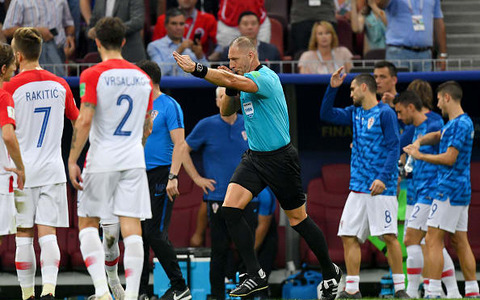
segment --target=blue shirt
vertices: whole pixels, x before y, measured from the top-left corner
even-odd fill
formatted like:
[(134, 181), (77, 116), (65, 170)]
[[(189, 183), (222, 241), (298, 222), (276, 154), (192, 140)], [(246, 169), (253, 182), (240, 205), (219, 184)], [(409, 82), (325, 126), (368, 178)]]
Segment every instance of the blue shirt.
[(277, 74), (264, 65), (254, 71), (244, 74), (244, 76), (254, 81), (258, 88), (257, 93), (252, 93), (240, 92), (240, 98), (242, 107), (242, 111), (245, 117), (245, 127), (248, 137), (249, 149), (256, 151), (271, 151), (276, 150), (290, 143), (289, 126), (288, 112), (286, 102), (281, 83)]
[(370, 193), (369, 189), (374, 180), (379, 179), (385, 184), (386, 188), (382, 195), (396, 195), (398, 170), (397, 165), (400, 153), (399, 148), (399, 134), (397, 118), (394, 112), (389, 105), (381, 102), (369, 110), (365, 110), (361, 107), (350, 106), (345, 108), (334, 108), (333, 104), (338, 88), (333, 88), (329, 86), (324, 96), (320, 114), (320, 119), (333, 123), (341, 125), (352, 125), (353, 129), (353, 144), (351, 158), (351, 176), (349, 189), (353, 191), (365, 193)]
[[(435, 196), (435, 192), (437, 185), (437, 179), (438, 165), (433, 164), (420, 160), (414, 160), (413, 165), (412, 190), (415, 203), (431, 204)], [(424, 122), (415, 128), (413, 142), (419, 138), (431, 132), (438, 132), (443, 126), (443, 119), (427, 118)], [(434, 155), (438, 154), (438, 145), (422, 145), (420, 148), (420, 152)]]
[[(173, 52), (176, 51), (180, 44), (176, 44), (167, 36), (160, 39), (152, 42), (148, 44), (147, 48), (147, 52), (151, 60), (156, 62), (160, 67), (163, 75), (178, 76), (189, 76), (189, 73), (184, 72), (177, 64), (173, 56)], [(197, 59), (195, 54), (190, 48), (186, 48), (181, 54), (190, 56), (190, 58), (196, 62), (198, 62), (208, 66), (209, 64), (204, 55), (201, 59)]]
[(153, 120), (153, 125), (152, 132), (147, 139), (144, 149), (145, 153), (146, 169), (150, 170), (156, 167), (161, 166), (171, 165), (173, 149), (174, 145), (171, 139), (170, 132), (171, 131), (178, 128), (184, 128), (183, 117), (183, 113), (179, 104), (171, 97), (165, 94), (161, 94), (158, 98), (154, 100), (151, 116)]
[[(386, 41), (387, 45), (392, 45), (414, 47), (433, 47), (433, 41), (434, 19), (438, 19), (443, 18), (440, 4), (440, 0), (410, 0), (411, 3), (411, 11), (408, 4), (409, 0), (390, 0), (385, 10), (388, 23), (386, 34)], [(425, 30), (421, 31), (415, 31), (413, 27), (412, 15), (422, 15), (425, 26)]]
[(247, 136), (244, 127), (244, 119), (242, 115), (238, 114), (235, 123), (231, 125), (222, 120), (219, 114), (200, 120), (186, 139), (187, 144), (195, 151), (201, 151), (202, 153), (204, 172), (204, 177), (216, 180), (215, 191), (209, 191), (208, 195), (204, 195), (204, 200), (219, 201), (223, 202), (230, 179), (241, 159), (243, 153), (248, 149)]
[(453, 166), (439, 165), (438, 170), (438, 186), (436, 199), (443, 201), (450, 199), (451, 205), (468, 205), (470, 202), (471, 194), (470, 171), (470, 165), (473, 142), (474, 134), (474, 129), (472, 121), (467, 114), (463, 114), (448, 122), (442, 129), (439, 153), (445, 153), (449, 147), (453, 147), (459, 151), (457, 158)]
[(258, 214), (264, 216), (270, 216), (274, 214), (276, 207), (276, 197), (268, 186), (264, 190), (259, 193), (256, 197), (252, 199), (252, 202), (258, 202)]

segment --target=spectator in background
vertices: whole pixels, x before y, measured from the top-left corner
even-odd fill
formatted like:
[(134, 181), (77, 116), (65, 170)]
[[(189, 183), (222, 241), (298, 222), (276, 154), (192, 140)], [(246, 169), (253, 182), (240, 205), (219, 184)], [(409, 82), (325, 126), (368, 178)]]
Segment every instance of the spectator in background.
[[(280, 53), (276, 46), (268, 43), (264, 42), (258, 40), (258, 36), (260, 28), (260, 20), (256, 14), (250, 11), (245, 11), (239, 16), (238, 23), (238, 28), (240, 32), (241, 36), (247, 37), (252, 40), (253, 44), (257, 45), (257, 50), (259, 59), (262, 63), (267, 62), (266, 64), (274, 71), (278, 73), (280, 70), (278, 63), (270, 67), (269, 61), (281, 61)], [(228, 52), (229, 48), (228, 47), (224, 49), (221, 59), (223, 61), (228, 61)]]
[[(213, 15), (216, 16), (218, 12), (219, 6), (219, 0), (200, 0), (202, 1), (198, 1), (196, 5), (196, 9)], [(156, 5), (157, 16), (159, 16), (165, 13), (168, 9), (173, 8), (177, 8), (178, 6), (178, 1), (176, 0), (156, 0)]]
[(122, 55), (125, 60), (132, 62), (137, 62), (146, 58), (142, 35), (141, 31), (144, 27), (145, 17), (144, 0), (124, 0), (120, 1), (100, 0), (95, 0), (95, 2), (89, 23), (90, 29), (88, 33), (89, 38), (94, 39), (95, 37), (94, 27), (98, 20), (105, 16), (110, 17), (118, 17), (122, 20), (126, 27), (126, 42), (122, 49)]
[[(66, 0), (29, 1), (27, 0), (13, 0), (10, 5), (3, 25), (3, 33), (8, 38), (12, 38), (16, 29), (20, 27), (34, 27), (40, 31), (43, 41), (41, 54), (39, 59), (40, 65), (49, 64), (63, 64), (66, 58), (72, 55), (75, 50), (75, 29), (73, 20)], [(60, 67), (47, 67), (46, 69), (54, 73), (59, 76), (65, 76), (65, 70)]]
[(180, 68), (176, 66), (172, 53), (176, 51), (181, 54), (190, 56), (194, 61), (209, 65), (204, 54), (200, 43), (195, 43), (192, 40), (183, 38), (185, 23), (185, 17), (179, 9), (174, 8), (167, 11), (165, 19), (165, 27), (167, 34), (166, 36), (158, 40), (151, 42), (147, 47), (147, 51), (150, 58), (160, 66), (164, 75), (183, 76), (187, 75)]
[(333, 0), (313, 0), (309, 1), (303, 0), (292, 0), (292, 3), (290, 12), (291, 34), (292, 39), (291, 44), (291, 51), (292, 55), (295, 55), (301, 51), (308, 49), (309, 43), (309, 33), (315, 22), (322, 21), (329, 21), (335, 28), (337, 22), (335, 16), (335, 6)]
[[(214, 16), (208, 13), (203, 12), (195, 8), (197, 0), (179, 0), (179, 9), (184, 13), (186, 18), (185, 23), (185, 30), (183, 36), (186, 39), (192, 40), (195, 43), (200, 41), (204, 54), (207, 55), (213, 52), (217, 43), (216, 37), (217, 33), (217, 22)], [(162, 38), (167, 34), (165, 26), (165, 14), (163, 14), (158, 17), (153, 34), (152, 41)], [(217, 52), (221, 52), (221, 46), (219, 49), (215, 49)]]
[(374, 69), (374, 77), (376, 82), (377, 88), (377, 95), (380, 97), (381, 101), (387, 104), (391, 107), (394, 108), (393, 100), (397, 94), (396, 85), (398, 80), (397, 75), (397, 69), (393, 63), (386, 61), (380, 61), (375, 64)]
[(375, 0), (368, 0), (366, 5), (358, 12), (357, 0), (352, 0), (351, 13), (351, 22), (353, 33), (360, 33), (365, 32), (364, 39), (364, 45), (363, 54), (365, 55), (369, 50), (380, 49), (385, 49), (386, 45), (386, 39), (385, 35), (387, 23), (385, 12), (377, 6)]
[(259, 18), (260, 26), (258, 37), (259, 40), (264, 42), (269, 43), (271, 38), (271, 24), (266, 11), (264, 3), (264, 0), (220, 0), (220, 4), (218, 14), (217, 39), (218, 43), (223, 47), (228, 47), (231, 42), (240, 35), (239, 29), (237, 27), (240, 15), (246, 11), (250, 11), (256, 14)]
[(92, 0), (79, 0), (80, 11), (82, 16), (85, 21), (87, 25), (90, 25), (90, 22), (92, 14), (93, 5)]
[(351, 66), (350, 62), (353, 56), (351, 52), (345, 47), (339, 46), (338, 37), (331, 23), (325, 21), (322, 21), (314, 23), (311, 33), (308, 50), (302, 54), (299, 60), (299, 71), (303, 74), (327, 74), (332, 73), (340, 67), (345, 66), (346, 73), (350, 70)]
[[(386, 60), (393, 61), (399, 66), (409, 67), (411, 71), (432, 71), (432, 66), (431, 61), (427, 61), (432, 59), (432, 49), (434, 46), (434, 35), (438, 48), (439, 53), (438, 59), (446, 59), (448, 56), (447, 52), (445, 27), (443, 17), (439, 0), (405, 1), (376, 0), (378, 6), (385, 10), (388, 22), (386, 34), (386, 42), (387, 46), (386, 55)], [(423, 62), (409, 62), (405, 60), (422, 60), (428, 60)], [(444, 63), (440, 66), (444, 69)]]

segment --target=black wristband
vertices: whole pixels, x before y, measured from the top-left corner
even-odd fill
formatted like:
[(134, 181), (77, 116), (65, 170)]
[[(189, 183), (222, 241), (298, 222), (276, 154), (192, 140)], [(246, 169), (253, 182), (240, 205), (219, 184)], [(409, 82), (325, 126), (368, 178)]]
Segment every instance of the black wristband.
[(228, 96), (233, 97), (238, 95), (239, 93), (240, 92), (236, 89), (232, 88), (226, 88), (225, 94)]
[(204, 66), (204, 65), (199, 63), (195, 63), (195, 69), (191, 74), (196, 77), (203, 78), (205, 77), (208, 71), (208, 67)]

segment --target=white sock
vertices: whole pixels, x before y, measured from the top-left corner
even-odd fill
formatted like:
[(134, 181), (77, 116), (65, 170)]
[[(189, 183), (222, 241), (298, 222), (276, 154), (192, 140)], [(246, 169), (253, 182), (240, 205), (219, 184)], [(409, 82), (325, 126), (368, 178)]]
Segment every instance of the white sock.
[(142, 237), (138, 235), (130, 235), (124, 239), (125, 250), (124, 255), (124, 263), (126, 283), (125, 300), (138, 300), (138, 295), (141, 275), (143, 267), (144, 254), (143, 243)]
[(101, 242), (99, 236), (98, 230), (92, 227), (88, 227), (81, 230), (79, 234), (80, 244), (80, 248), (85, 264), (90, 275), (92, 279), (95, 289), (95, 294), (98, 298), (109, 292), (106, 276), (104, 264), (105, 256)]
[(22, 298), (27, 299), (32, 296), (34, 296), (35, 274), (36, 270), (36, 259), (34, 250), (33, 245), (33, 238), (29, 237), (16, 237), (16, 249), (15, 262), (18, 280), (20, 284), (22, 291)]
[(407, 294), (412, 298), (418, 298), (418, 292), (419, 286), (421, 282), (421, 275), (423, 267), (424, 261), (422, 250), (420, 245), (412, 245), (406, 247), (408, 257), (407, 258), (407, 280), (408, 278)]
[(346, 286), (345, 291), (348, 293), (353, 294), (359, 291), (359, 284), (360, 276), (351, 276), (347, 275), (346, 278)]
[(429, 284), (429, 280), (428, 278), (424, 278), (423, 283), (424, 281), (423, 289), (424, 287), (424, 299), (428, 294)]
[(52, 234), (39, 237), (39, 242), (41, 250), (40, 258), (41, 262), (42, 282), (44, 287), (46, 285), (52, 285), (46, 289), (49, 291), (46, 293), (45, 288), (42, 292), (41, 296), (51, 293), (54, 295), (54, 290), (52, 293), (51, 290), (53, 285), (53, 291), (56, 285), (59, 266), (60, 258), (60, 251), (58, 246), (57, 239), (56, 235)]
[(445, 285), (447, 290), (447, 298), (461, 298), (458, 287), (455, 272), (455, 268), (452, 260), (448, 252), (445, 248), (443, 248), (444, 268), (443, 266), (442, 277), (442, 281)]
[(428, 294), (433, 297), (436, 297), (441, 296), (442, 291), (441, 280), (430, 279), (429, 281)]
[(112, 286), (120, 284), (120, 280), (118, 276), (118, 264), (120, 253), (118, 244), (120, 227), (119, 228), (119, 223), (112, 224), (102, 225), (103, 233), (103, 246), (105, 253), (105, 267), (108, 278), (109, 285)]
[(405, 276), (402, 272), (401, 274), (392, 274), (392, 277), (394, 285), (395, 292), (396, 292), (400, 290), (405, 290)]
[(471, 280), (473, 281), (465, 281), (465, 297), (468, 297), (479, 296), (479, 289), (478, 282), (475, 280)]

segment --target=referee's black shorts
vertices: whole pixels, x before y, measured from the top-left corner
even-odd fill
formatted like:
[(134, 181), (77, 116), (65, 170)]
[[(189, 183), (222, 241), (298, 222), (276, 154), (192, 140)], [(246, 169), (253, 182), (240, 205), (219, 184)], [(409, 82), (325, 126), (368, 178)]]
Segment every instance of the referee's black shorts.
[(300, 164), (297, 150), (290, 144), (274, 151), (262, 152), (248, 150), (243, 154), (241, 162), (237, 167), (230, 181), (232, 183), (237, 183), (251, 192), (255, 198), (266, 186), (270, 187), (284, 210), (290, 210), (295, 209), (301, 206), (305, 203), (305, 195), (302, 188), (300, 173)]

